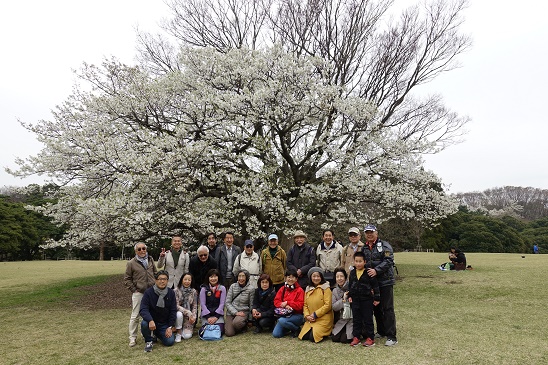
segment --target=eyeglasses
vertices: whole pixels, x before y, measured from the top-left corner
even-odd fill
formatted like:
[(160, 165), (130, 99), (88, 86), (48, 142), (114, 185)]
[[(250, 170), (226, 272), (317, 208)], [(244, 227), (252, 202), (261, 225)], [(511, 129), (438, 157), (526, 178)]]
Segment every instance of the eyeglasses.
[(157, 278), (156, 280), (161, 281), (168, 281), (168, 278), (162, 277), (161, 278)]
[(249, 248), (255, 247), (252, 245), (247, 245), (244, 247)]
[(349, 236), (355, 237), (353, 236), (358, 236), (358, 234), (354, 233), (349, 233)]
[(138, 251), (145, 251), (148, 249), (145, 247), (139, 247), (135, 250)]
[(197, 256), (202, 257), (206, 257), (209, 255), (207, 254), (200, 254)]

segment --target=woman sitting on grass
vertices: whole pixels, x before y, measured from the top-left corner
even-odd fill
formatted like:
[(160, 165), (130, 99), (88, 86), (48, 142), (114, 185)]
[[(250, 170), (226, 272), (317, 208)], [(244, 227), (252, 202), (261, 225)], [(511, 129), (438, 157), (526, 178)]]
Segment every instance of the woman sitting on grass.
[(202, 327), (208, 324), (215, 324), (219, 325), (222, 334), (224, 334), (224, 311), (226, 296), (226, 289), (223, 285), (219, 284), (220, 272), (216, 269), (211, 269), (207, 272), (204, 284), (201, 287), (200, 293), (201, 319)]
[(294, 338), (298, 336), (303, 320), (304, 290), (299, 285), (297, 281), (298, 280), (297, 271), (289, 269), (285, 272), (285, 282), (281, 288), (278, 291), (274, 300), (275, 311), (286, 310), (286, 312), (279, 317), (278, 321), (273, 330), (272, 335), (276, 338), (280, 338), (290, 333), (291, 333)]
[(177, 310), (176, 328), (177, 332), (175, 336), (175, 342), (180, 342), (182, 338), (186, 340), (191, 338), (193, 334), (194, 326), (196, 322), (197, 314), (197, 306), (198, 304), (197, 291), (192, 287), (193, 283), (193, 276), (189, 273), (184, 273), (176, 287), (175, 292), (177, 300)]
[(231, 285), (228, 291), (226, 302), (225, 333), (227, 337), (230, 337), (245, 330), (248, 322), (251, 318), (251, 309), (253, 304), (254, 288), (250, 283), (250, 273), (246, 270), (239, 270), (237, 274), (237, 282)]
[(253, 323), (256, 327), (253, 333), (260, 333), (265, 328), (273, 329), (275, 320), (274, 315), (274, 298), (276, 293), (273, 287), (273, 283), (268, 274), (262, 274), (259, 278), (258, 283), (258, 287), (255, 291), (252, 310)]
[(348, 275), (344, 269), (345, 268), (336, 268), (334, 272), (336, 284), (332, 292), (332, 306), (334, 313), (335, 322), (332, 334), (332, 342), (350, 343), (353, 337), (352, 332), (353, 326), (352, 319), (343, 319), (342, 314), (348, 290)]
[(299, 338), (303, 340), (309, 340), (316, 343), (321, 341), (332, 333), (333, 325), (332, 294), (329, 283), (324, 277), (322, 268), (314, 267), (308, 271), (309, 283), (306, 289), (303, 311), (305, 322), (303, 327), (300, 333)]

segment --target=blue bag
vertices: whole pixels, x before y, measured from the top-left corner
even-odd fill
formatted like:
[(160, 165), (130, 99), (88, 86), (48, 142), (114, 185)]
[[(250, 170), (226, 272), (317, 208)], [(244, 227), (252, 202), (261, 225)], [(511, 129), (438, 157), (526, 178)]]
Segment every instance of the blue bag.
[(222, 339), (220, 326), (216, 324), (210, 325), (212, 324), (203, 325), (199, 332), (199, 335), (200, 339), (207, 341), (215, 341), (220, 340)]

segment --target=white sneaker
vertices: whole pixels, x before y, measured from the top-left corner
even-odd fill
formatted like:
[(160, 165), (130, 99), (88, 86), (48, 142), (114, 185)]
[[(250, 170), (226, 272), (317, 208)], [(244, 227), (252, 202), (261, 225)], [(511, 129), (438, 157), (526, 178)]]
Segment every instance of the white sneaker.
[(388, 339), (385, 344), (385, 346), (395, 346), (398, 342), (397, 340), (389, 339)]
[(132, 338), (131, 338), (129, 342), (129, 347), (133, 347), (136, 346), (136, 339)]
[(177, 333), (175, 336), (175, 342), (181, 342), (182, 337), (181, 334)]

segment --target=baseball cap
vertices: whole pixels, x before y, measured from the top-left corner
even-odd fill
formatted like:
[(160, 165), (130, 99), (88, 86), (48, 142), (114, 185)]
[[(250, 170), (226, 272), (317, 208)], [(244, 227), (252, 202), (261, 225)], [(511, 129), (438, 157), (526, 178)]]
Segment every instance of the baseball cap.
[(278, 240), (278, 236), (275, 234), (270, 234), (268, 237), (268, 241), (273, 240), (273, 239)]
[(369, 231), (377, 231), (377, 229), (375, 225), (371, 224), (367, 224), (364, 229), (364, 232)]
[(353, 233), (359, 235), (360, 233), (359, 229), (356, 227), (351, 227), (348, 232), (348, 234)]

